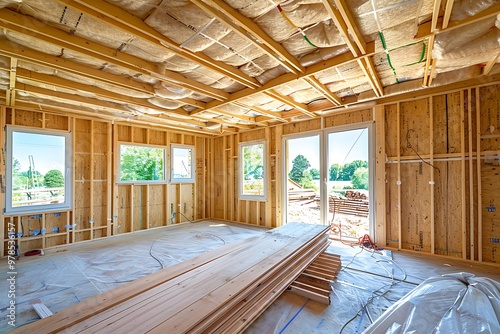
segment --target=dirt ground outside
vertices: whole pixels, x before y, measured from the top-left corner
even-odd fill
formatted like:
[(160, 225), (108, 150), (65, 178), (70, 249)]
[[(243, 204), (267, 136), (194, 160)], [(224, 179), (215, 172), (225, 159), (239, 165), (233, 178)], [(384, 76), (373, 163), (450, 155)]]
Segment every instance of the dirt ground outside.
[[(337, 213), (334, 216), (332, 212), (328, 212), (328, 224), (332, 225), (332, 234), (340, 238), (357, 239), (364, 236), (365, 234), (369, 234), (369, 221), (368, 217), (364, 217), (352, 215)], [(288, 205), (288, 222), (298, 222), (322, 224), (320, 217), (320, 209), (317, 201), (311, 201), (309, 202), (290, 202)]]

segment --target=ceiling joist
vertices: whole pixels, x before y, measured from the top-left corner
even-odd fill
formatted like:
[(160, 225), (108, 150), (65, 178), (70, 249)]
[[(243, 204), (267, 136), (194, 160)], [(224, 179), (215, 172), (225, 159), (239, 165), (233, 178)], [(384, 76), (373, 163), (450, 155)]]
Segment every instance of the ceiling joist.
[(234, 67), (213, 59), (200, 52), (193, 52), (182, 47), (157, 31), (145, 23), (140, 19), (130, 14), (119, 7), (104, 1), (59, 0), (55, 0), (60, 3), (102, 22), (109, 24), (125, 32), (138, 37), (181, 57), (192, 61), (228, 77), (248, 87), (255, 87), (259, 86), (258, 82)]
[[(223, 1), (203, 0), (207, 4), (216, 9), (222, 13), (231, 20), (247, 31), (247, 33), (252, 35), (255, 39), (262, 43), (274, 53), (280, 59), (283, 66), (293, 73), (303, 72), (305, 70), (300, 63), (280, 44), (271, 39), (257, 24), (248, 18), (242, 15)], [(193, 0), (192, 3), (203, 5), (199, 0)]]

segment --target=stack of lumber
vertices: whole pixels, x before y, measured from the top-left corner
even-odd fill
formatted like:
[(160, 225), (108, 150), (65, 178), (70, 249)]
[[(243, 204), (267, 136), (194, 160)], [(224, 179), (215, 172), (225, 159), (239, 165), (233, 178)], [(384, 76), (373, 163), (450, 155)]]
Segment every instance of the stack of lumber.
[(345, 192), (345, 197), (349, 199), (358, 199), (367, 200), (367, 198), (366, 194), (362, 193), (358, 191), (355, 191), (349, 190)]
[(335, 198), (331, 196), (329, 198), (329, 206), (330, 212), (342, 214), (352, 215), (364, 217), (368, 217), (369, 211), (369, 201), (360, 199), (345, 199)]
[(133, 333), (239, 333), (250, 325), (328, 246), (329, 226), (295, 223), (291, 223), (254, 237), (230, 244), (192, 259), (167, 268), (69, 307), (51, 316), (18, 328), (12, 333)]
[(296, 189), (294, 190), (289, 190), (288, 193), (288, 198), (289, 202), (292, 202), (299, 205), (306, 204), (310, 203), (314, 201), (317, 195), (316, 191), (313, 189)]
[(340, 256), (324, 252), (316, 258), (294, 282), (290, 285), (289, 290), (291, 292), (325, 304), (330, 306), (330, 293), (332, 289), (330, 282), (336, 278), (341, 266)]

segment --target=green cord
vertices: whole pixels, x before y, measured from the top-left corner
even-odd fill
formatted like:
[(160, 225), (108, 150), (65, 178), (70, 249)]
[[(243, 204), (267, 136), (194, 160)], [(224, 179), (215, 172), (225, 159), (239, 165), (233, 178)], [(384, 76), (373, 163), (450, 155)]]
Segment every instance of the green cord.
[(387, 48), (384, 36), (382, 32), (379, 32), (380, 40), (381, 38), (382, 45), (386, 54), (387, 60), (389, 65), (393, 72), (395, 77), (396, 77), (396, 83), (400, 83), (399, 82), (397, 75), (396, 70), (393, 66), (390, 57), (389, 52), (387, 49)]
[(419, 61), (405, 65), (402, 66), (409, 66), (417, 64), (422, 62), (425, 57), (426, 49), (426, 45), (427, 44), (423, 43), (423, 47), (421, 56), (419, 60)]
[(304, 33), (303, 35), (304, 39), (308, 42), (308, 44), (312, 46), (313, 47), (318, 47), (312, 43)]

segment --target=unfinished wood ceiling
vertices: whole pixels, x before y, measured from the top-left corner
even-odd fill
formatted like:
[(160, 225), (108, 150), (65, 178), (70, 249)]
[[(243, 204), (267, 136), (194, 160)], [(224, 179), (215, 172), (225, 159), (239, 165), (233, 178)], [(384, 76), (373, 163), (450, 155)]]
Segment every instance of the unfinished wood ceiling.
[(6, 105), (76, 113), (109, 119), (209, 133), (247, 129), (319, 116), (325, 113), (390, 96), (487, 76), (499, 72), (500, 34), (500, 0), (294, 0), (286, 1), (264, 0), (56, 0), (0, 0), (0, 89), (4, 92), (0, 98)]

